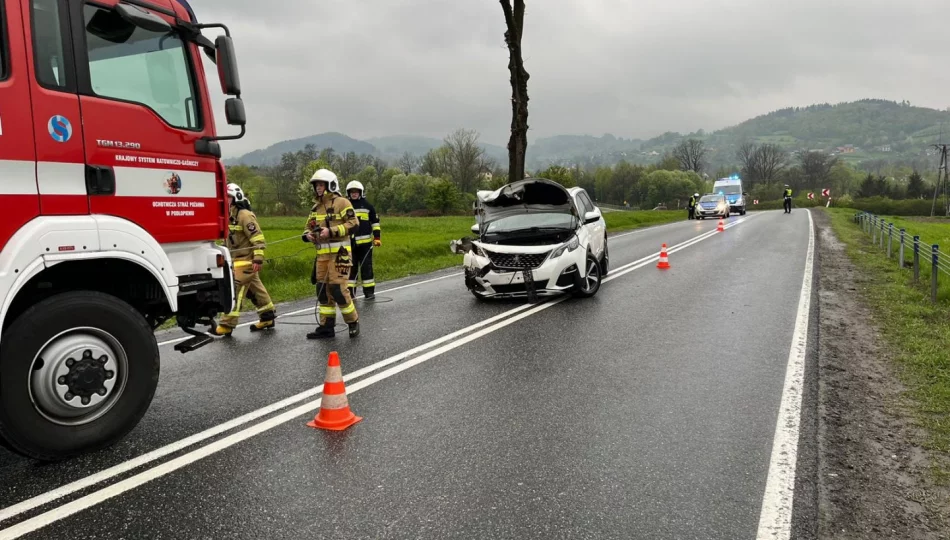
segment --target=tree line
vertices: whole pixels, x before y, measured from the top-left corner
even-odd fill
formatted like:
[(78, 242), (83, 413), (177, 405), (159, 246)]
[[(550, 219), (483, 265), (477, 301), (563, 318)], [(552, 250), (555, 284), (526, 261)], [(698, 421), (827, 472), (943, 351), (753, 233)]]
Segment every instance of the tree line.
[[(693, 193), (708, 194), (715, 179), (739, 174), (751, 198), (765, 200), (780, 199), (784, 184), (788, 184), (797, 192), (831, 189), (834, 196), (847, 195), (857, 198), (884, 197), (895, 199), (927, 198), (932, 195), (934, 178), (909, 167), (875, 163), (867, 170), (860, 170), (836, 156), (814, 151), (789, 152), (778, 145), (769, 143), (745, 143), (736, 151), (734, 167), (719, 167), (712, 175), (707, 161), (708, 149), (703, 140), (687, 139), (652, 165), (638, 165), (624, 161), (612, 166), (553, 165), (543, 170), (526, 171), (526, 175), (551, 179), (567, 187), (581, 186), (598, 202), (648, 210), (664, 203), (669, 208), (682, 208)], [(269, 166), (229, 166), (228, 179), (242, 186), (251, 198), (256, 210), (264, 215), (300, 215), (310, 208), (312, 196), (308, 180), (316, 169), (323, 167), (333, 170), (341, 180), (341, 189), (352, 179), (361, 182), (367, 190), (367, 196), (381, 213), (411, 215), (436, 215), (469, 213), (477, 191), (496, 189), (508, 182), (507, 169), (486, 155), (475, 131), (460, 129), (445, 137), (442, 145), (420, 156), (407, 153), (391, 162), (368, 154), (344, 153), (308, 146), (302, 150), (283, 154), (279, 162)]]

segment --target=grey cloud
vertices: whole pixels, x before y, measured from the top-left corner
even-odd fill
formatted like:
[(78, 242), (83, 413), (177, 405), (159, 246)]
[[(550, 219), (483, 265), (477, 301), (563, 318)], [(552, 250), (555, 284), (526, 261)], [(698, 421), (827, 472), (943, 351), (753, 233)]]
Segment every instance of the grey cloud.
[[(524, 47), (529, 79), (531, 137), (568, 133), (613, 134), (626, 137), (650, 137), (669, 130), (716, 129), (777, 108), (873, 97), (902, 100), (944, 109), (948, 75), (942, 72), (940, 0), (867, 1), (681, 0), (634, 2), (623, 0), (528, 0)], [(225, 152), (234, 155), (284, 139), (335, 130), (359, 137), (407, 133), (441, 137), (458, 126), (477, 129), (486, 141), (504, 145), (511, 119), (503, 16), (497, 0), (360, 0), (283, 0), (265, 3), (248, 0), (207, 0), (193, 4), (201, 21), (223, 21), (231, 27), (236, 42), (250, 123), (244, 140), (225, 144)]]

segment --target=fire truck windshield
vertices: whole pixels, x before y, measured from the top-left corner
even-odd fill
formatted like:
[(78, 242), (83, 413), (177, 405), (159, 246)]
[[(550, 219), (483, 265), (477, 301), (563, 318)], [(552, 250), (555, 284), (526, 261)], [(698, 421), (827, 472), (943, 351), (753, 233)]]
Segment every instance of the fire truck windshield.
[(194, 78), (186, 47), (180, 35), (174, 32), (155, 32), (131, 24), (112, 10), (87, 4), (84, 9), (87, 49), (92, 89), (100, 97), (138, 103), (151, 108), (171, 126), (194, 130), (202, 128), (197, 112)]

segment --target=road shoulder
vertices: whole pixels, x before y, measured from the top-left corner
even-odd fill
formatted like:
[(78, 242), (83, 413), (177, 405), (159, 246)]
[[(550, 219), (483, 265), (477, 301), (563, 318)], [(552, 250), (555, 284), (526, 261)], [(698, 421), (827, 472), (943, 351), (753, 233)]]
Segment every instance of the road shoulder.
[(947, 490), (934, 484), (930, 470), (932, 463), (930, 456), (918, 443), (926, 436), (915, 424), (904, 385), (900, 381), (889, 350), (874, 322), (873, 313), (860, 292), (870, 285), (871, 279), (857, 270), (846, 253), (844, 244), (834, 235), (828, 214), (820, 211), (813, 213), (817, 232), (819, 275), (819, 438), (819, 538), (885, 538), (916, 539), (947, 538), (940, 532), (945, 526)]

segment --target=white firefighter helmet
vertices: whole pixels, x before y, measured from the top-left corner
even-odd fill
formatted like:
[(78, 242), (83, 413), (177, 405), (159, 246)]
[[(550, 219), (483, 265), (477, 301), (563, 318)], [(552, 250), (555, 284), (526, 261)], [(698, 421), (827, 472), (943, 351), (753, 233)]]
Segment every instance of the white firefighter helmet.
[(339, 189), (339, 181), (336, 175), (332, 171), (325, 169), (318, 169), (313, 175), (310, 180), (310, 184), (314, 185), (318, 182), (323, 182), (327, 184), (326, 191), (340, 194)]
[(242, 189), (238, 185), (230, 182), (227, 186), (227, 194), (235, 203), (240, 202), (247, 200), (247, 198), (244, 193)]
[(365, 192), (363, 184), (359, 181), (353, 180), (348, 183), (346, 187), (346, 192), (348, 195), (351, 190), (357, 190), (360, 192), (360, 196), (365, 196)]

